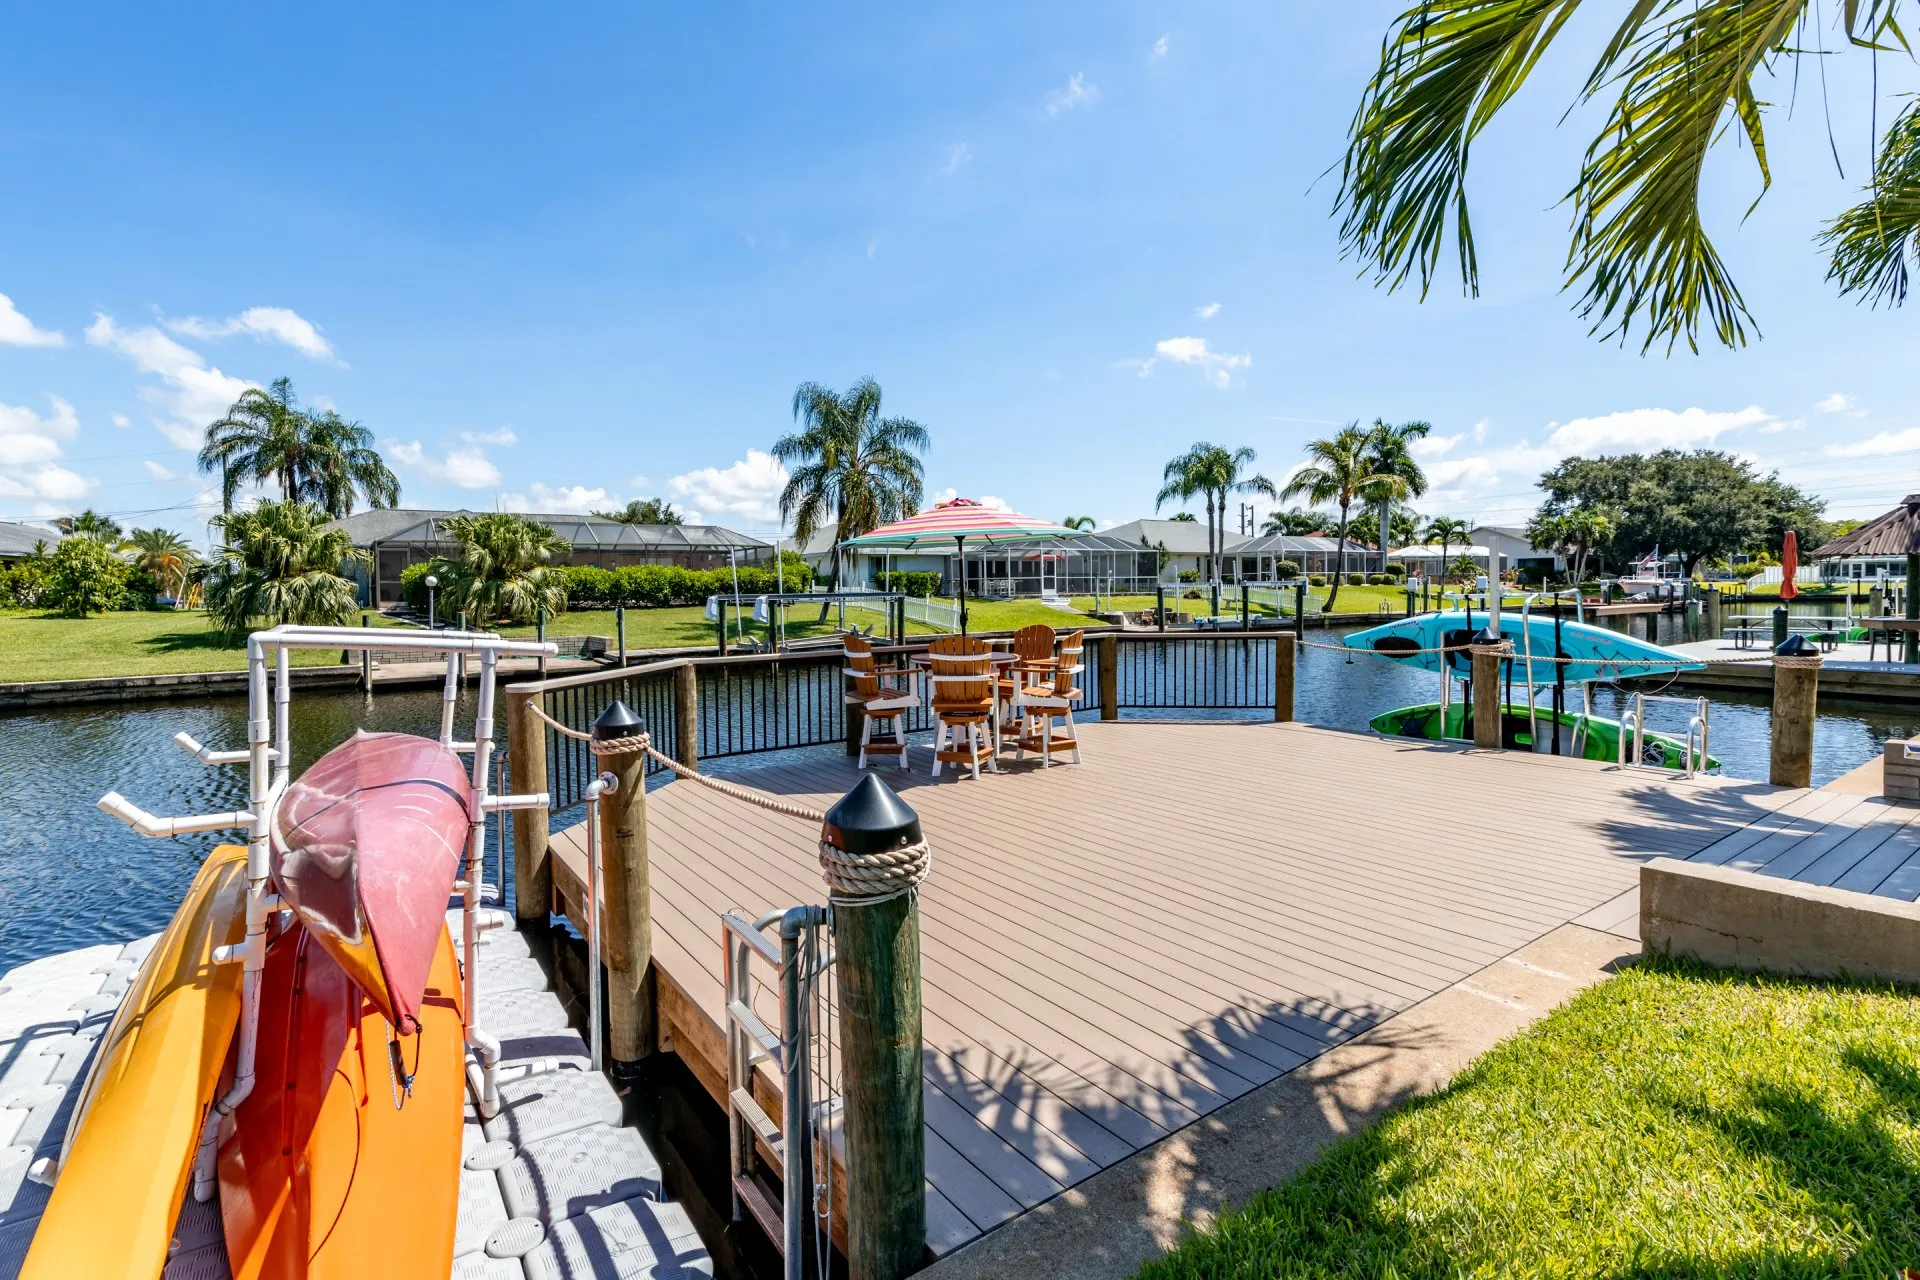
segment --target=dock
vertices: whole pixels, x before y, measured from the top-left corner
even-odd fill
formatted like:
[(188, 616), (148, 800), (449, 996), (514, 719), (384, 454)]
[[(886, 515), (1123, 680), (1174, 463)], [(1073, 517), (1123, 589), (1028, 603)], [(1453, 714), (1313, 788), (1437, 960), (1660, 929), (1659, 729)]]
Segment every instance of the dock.
[[(1570, 921), (1637, 938), (1637, 867), (1652, 856), (1687, 858), (1821, 794), (1521, 753), (1490, 753), (1282, 723), (1125, 721), (1081, 725), (1086, 763), (1044, 769), (1004, 757), (1000, 775), (930, 780), (926, 750), (911, 751), (912, 771), (878, 770), (919, 812), (935, 861), (921, 892), (929, 1247), (948, 1254)], [(731, 908), (750, 915), (824, 899), (814, 829), (692, 784), (674, 781), (649, 794), (648, 817), (661, 1045), (680, 1055), (718, 1101), (725, 1094), (720, 915)], [(801, 761), (728, 773), (727, 778), (823, 809), (861, 776), (845, 757), (820, 751)], [(557, 896), (577, 905), (584, 858), (578, 825), (553, 836)], [(777, 1024), (777, 1001), (763, 991), (757, 1011)]]
[[(1920, 665), (1869, 657), (1870, 652), (1886, 653), (1884, 643), (1871, 650), (1865, 642), (1844, 642), (1824, 654), (1819, 680), (1820, 698), (1852, 698), (1881, 701), (1920, 701)], [(1689, 642), (1668, 646), (1674, 653), (1707, 663), (1704, 669), (1679, 671), (1670, 678), (1664, 675), (1640, 683), (1678, 688), (1738, 690), (1762, 694), (1771, 693), (1774, 672), (1766, 659), (1772, 646), (1764, 642), (1742, 646), (1727, 638)], [(1636, 681), (1621, 682), (1632, 688)]]

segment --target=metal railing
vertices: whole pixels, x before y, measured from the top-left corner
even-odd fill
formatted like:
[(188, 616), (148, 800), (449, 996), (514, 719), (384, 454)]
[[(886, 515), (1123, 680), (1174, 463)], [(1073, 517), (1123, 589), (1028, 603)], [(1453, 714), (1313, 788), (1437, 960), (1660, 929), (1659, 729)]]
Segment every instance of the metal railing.
[[(545, 681), (545, 711), (555, 719), (582, 732), (590, 728), (595, 718), (616, 699), (631, 707), (647, 725), (655, 747), (665, 755), (680, 756), (679, 718), (676, 714), (675, 683), (680, 660)], [(548, 788), (556, 813), (582, 804), (586, 788), (600, 772), (587, 743), (549, 732), (547, 736)], [(645, 763), (648, 777), (665, 771), (665, 767), (650, 759)]]
[[(1270, 634), (1223, 631), (1177, 635), (1119, 633), (1112, 647), (1089, 645), (1089, 654), (1105, 648), (1114, 654), (1116, 706), (1117, 710), (1201, 709), (1270, 709), (1274, 703), (1275, 638)], [(1098, 671), (1090, 664), (1088, 685), (1097, 689)]]
[[(1708, 698), (1635, 693), (1631, 704), (1620, 718), (1616, 762), (1623, 767), (1637, 767), (1651, 763), (1646, 754), (1645, 733), (1646, 708), (1648, 703), (1666, 703), (1689, 707), (1691, 711), (1682, 744), (1682, 774), (1690, 779), (1709, 768), (1710, 704)], [(1658, 759), (1663, 763), (1666, 755), (1662, 750)]]

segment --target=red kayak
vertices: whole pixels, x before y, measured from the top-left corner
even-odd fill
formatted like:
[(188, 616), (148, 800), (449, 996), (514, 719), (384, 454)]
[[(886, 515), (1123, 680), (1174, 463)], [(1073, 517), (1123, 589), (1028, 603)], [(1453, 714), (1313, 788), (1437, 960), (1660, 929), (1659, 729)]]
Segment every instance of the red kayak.
[(274, 889), (351, 979), (403, 1036), (415, 1030), (447, 907), (469, 838), (470, 783), (459, 756), (435, 740), (411, 735), (361, 732), (318, 760), (287, 791), (276, 812), (271, 838)]

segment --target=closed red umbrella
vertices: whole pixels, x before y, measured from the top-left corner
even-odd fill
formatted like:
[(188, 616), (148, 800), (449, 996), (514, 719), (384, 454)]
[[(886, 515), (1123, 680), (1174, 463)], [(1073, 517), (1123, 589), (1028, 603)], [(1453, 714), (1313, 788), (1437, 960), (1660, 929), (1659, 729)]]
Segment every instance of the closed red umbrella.
[(1782, 554), (1782, 582), (1779, 595), (1782, 600), (1793, 600), (1799, 593), (1795, 581), (1798, 565), (1797, 534), (1790, 530), (1785, 533)]

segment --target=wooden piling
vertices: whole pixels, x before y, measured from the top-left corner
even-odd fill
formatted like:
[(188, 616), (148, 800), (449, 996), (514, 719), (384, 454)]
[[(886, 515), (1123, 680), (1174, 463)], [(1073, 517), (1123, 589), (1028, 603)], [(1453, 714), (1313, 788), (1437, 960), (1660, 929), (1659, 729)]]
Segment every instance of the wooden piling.
[(1474, 729), (1474, 743), (1477, 748), (1500, 749), (1502, 745), (1501, 687), (1500, 680), (1501, 662), (1511, 648), (1505, 642), (1497, 645), (1474, 645), (1471, 650)]
[(1098, 645), (1097, 672), (1101, 720), (1106, 721), (1119, 720), (1118, 675), (1119, 642), (1116, 635), (1110, 635), (1095, 638)]
[(1283, 631), (1275, 634), (1275, 656), (1274, 689), (1275, 694), (1274, 717), (1275, 722), (1292, 722), (1295, 714), (1295, 686), (1297, 651), (1296, 636)]
[(617, 661), (619, 666), (624, 669), (627, 664), (627, 645), (625, 608), (622, 606), (615, 609), (617, 652)]
[[(373, 651), (369, 648), (364, 648), (360, 652), (361, 686), (364, 692), (371, 694), (373, 687)], [(362, 624), (363, 628), (371, 628), (372, 624), (369, 615), (363, 613)]]
[(1794, 656), (1778, 655), (1773, 659), (1774, 679), (1771, 722), (1770, 781), (1772, 785), (1803, 788), (1811, 785), (1812, 763), (1818, 682), (1821, 660), (1817, 652)]
[[(919, 1269), (924, 1261), (926, 1234), (925, 1180), (926, 1174), (920, 934), (917, 892), (881, 892), (872, 897), (848, 896), (844, 889), (834, 895), (833, 936), (839, 998), (847, 1178), (847, 1257), (850, 1280), (897, 1280)], [(918, 815), (871, 774), (828, 812), (822, 841), (854, 856), (897, 852), (921, 842)]]
[(603, 958), (607, 972), (609, 1057), (616, 1071), (651, 1055), (655, 1049), (655, 1005), (652, 968), (652, 919), (643, 750), (596, 756), (597, 770), (614, 773), (620, 782), (616, 792), (600, 801), (601, 845), (604, 861)]
[(1708, 638), (1718, 640), (1722, 635), (1722, 592), (1718, 584), (1710, 584), (1705, 591), (1705, 608)]
[[(548, 850), (549, 810), (541, 808), (515, 810), (513, 814), (515, 910), (517, 920), (544, 927), (551, 910), (552, 881)], [(512, 686), (505, 688), (509, 762), (512, 791), (516, 794), (537, 794), (548, 790), (545, 725), (532, 713), (543, 697)]]
[[(1906, 579), (1902, 593), (1905, 603), (1904, 615), (1909, 619), (1920, 619), (1920, 585), (1920, 554), (1909, 554), (1906, 558)], [(1904, 634), (1903, 658), (1906, 663), (1920, 662), (1920, 633), (1909, 631)]]
[(675, 726), (676, 760), (688, 769), (696, 768), (699, 761), (697, 669), (689, 662), (681, 666), (675, 673)]

